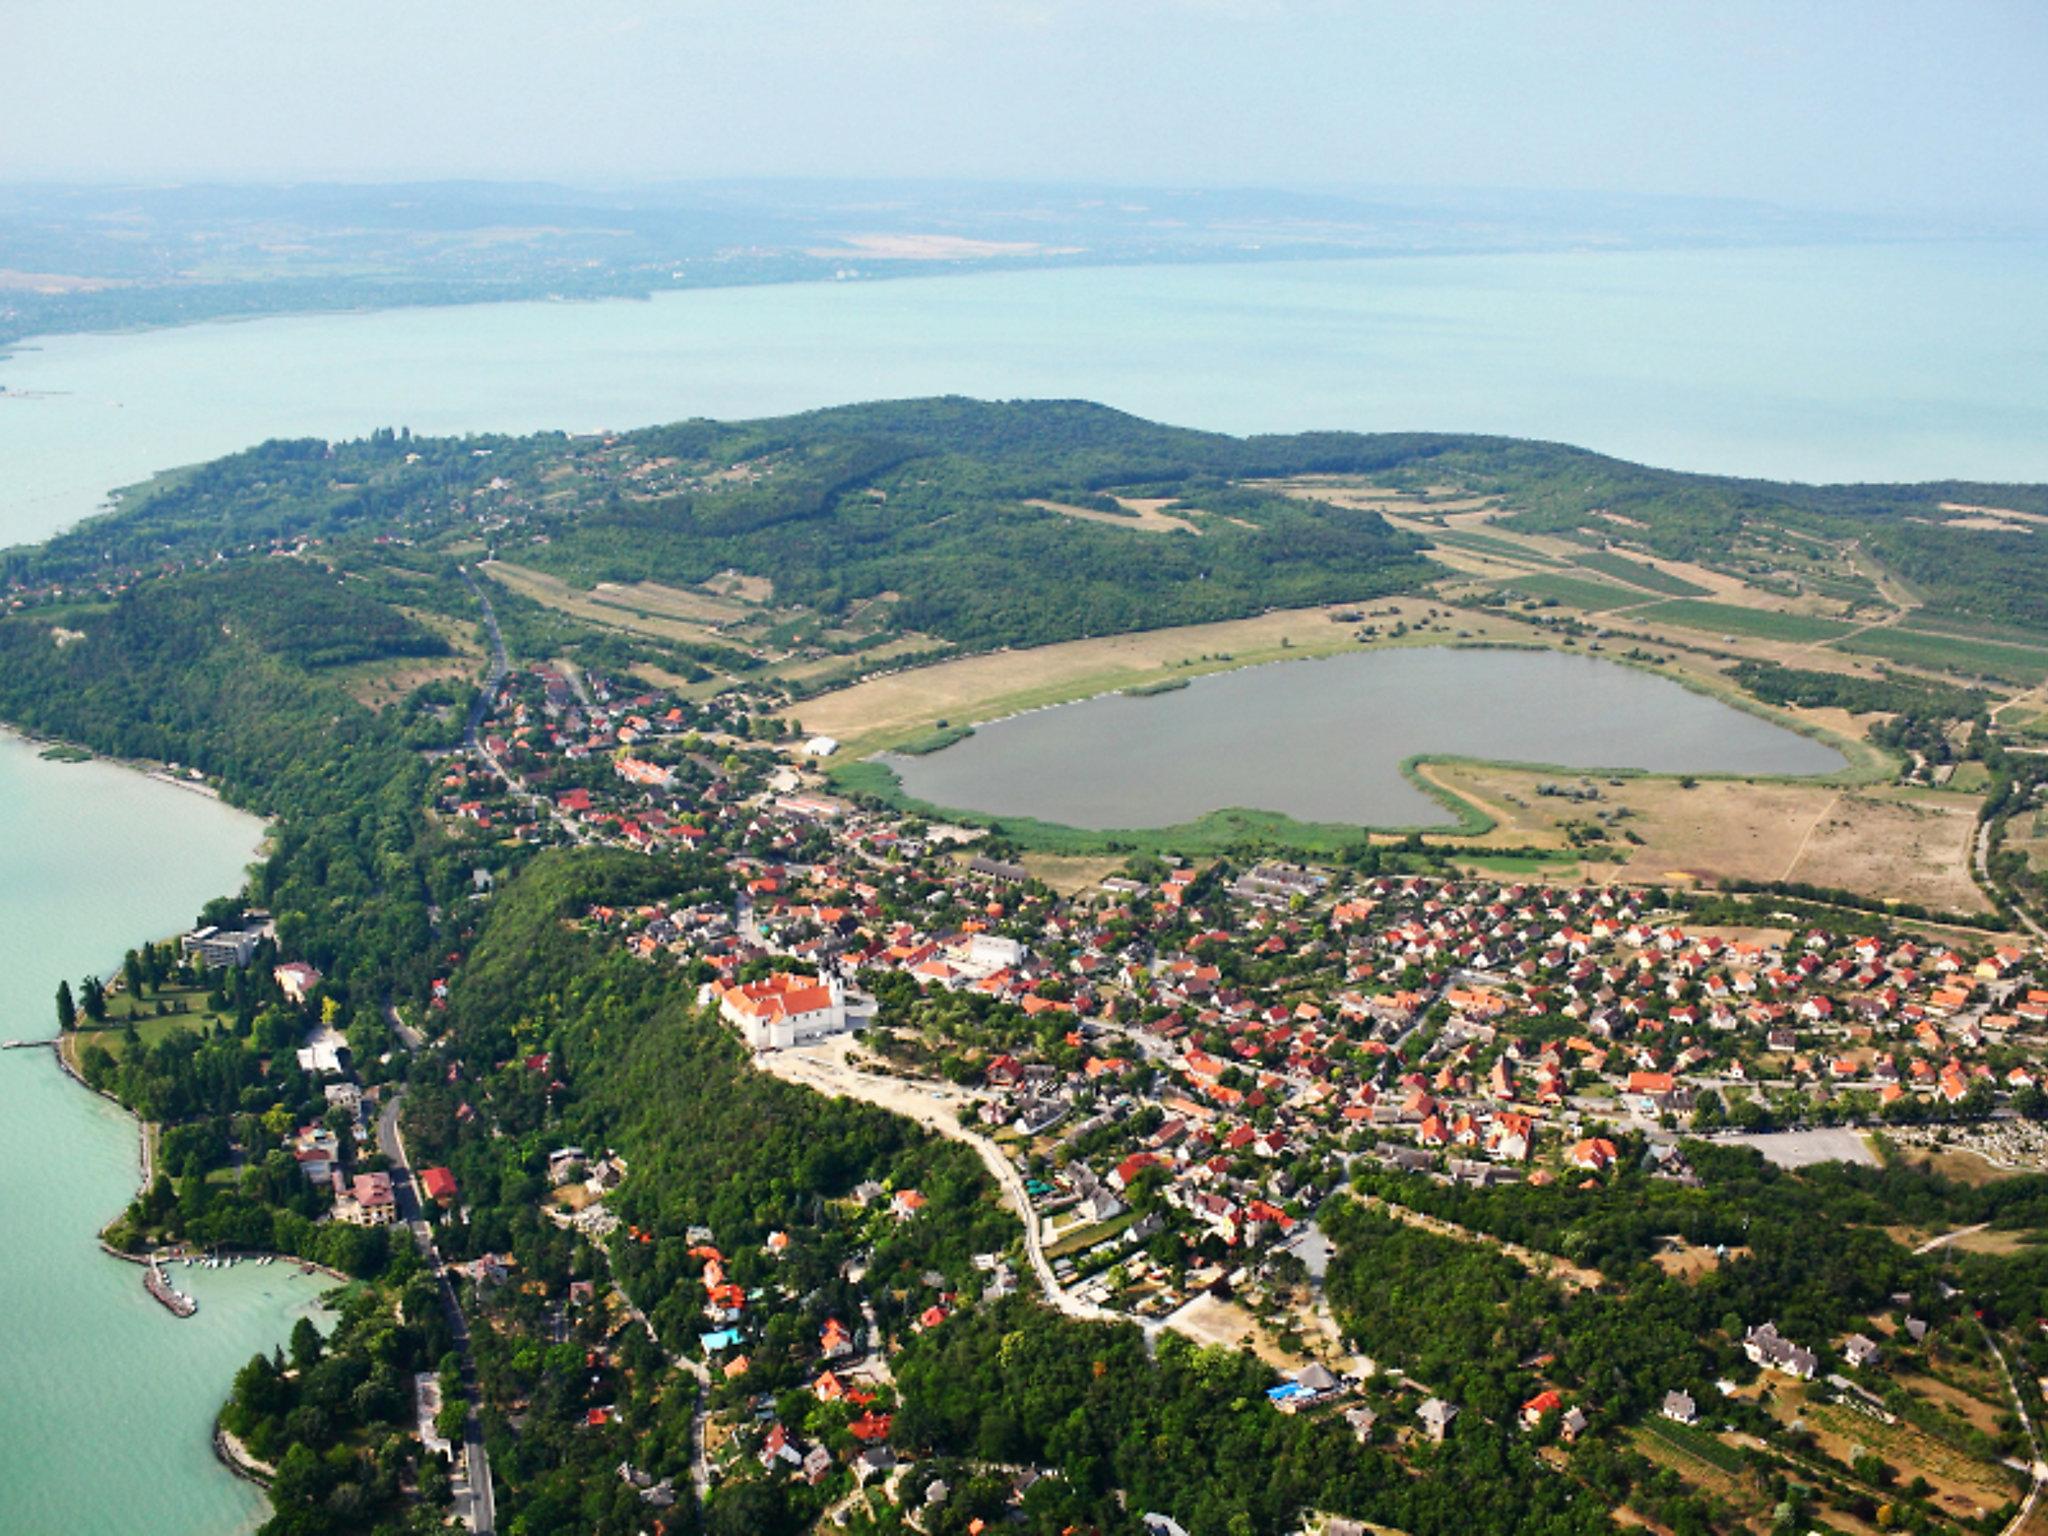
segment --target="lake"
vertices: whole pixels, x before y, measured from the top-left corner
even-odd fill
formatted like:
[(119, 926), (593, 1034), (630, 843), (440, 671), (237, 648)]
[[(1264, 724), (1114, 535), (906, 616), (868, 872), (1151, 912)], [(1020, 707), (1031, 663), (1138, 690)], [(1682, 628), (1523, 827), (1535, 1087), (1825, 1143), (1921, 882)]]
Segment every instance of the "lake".
[(1646, 672), (1599, 659), (1547, 651), (1417, 647), (1253, 667), (1194, 679), (1183, 689), (1147, 696), (1108, 695), (994, 721), (953, 746), (922, 756), (884, 755), (910, 795), (945, 808), (1038, 819), (1096, 830), (1170, 827), (1225, 808), (1277, 811), (1302, 821), (1398, 827), (1446, 826), (1455, 818), (1400, 773), (1403, 761), (1424, 754), (1548, 764), (1575, 769), (1638, 769), (1668, 773), (1822, 776), (1846, 764), (1832, 747)]
[[(154, 1536), (219, 1536), (253, 1527), (267, 1509), (258, 1491), (230, 1476), (211, 1455), (211, 1422), (236, 1370), (253, 1352), (279, 1344), (327, 1286), (286, 1266), (175, 1270), (177, 1283), (200, 1298), (199, 1314), (181, 1322), (145, 1295), (139, 1269), (100, 1253), (94, 1236), (136, 1192), (139, 1138), (132, 1119), (62, 1076), (47, 1049), (0, 1051), (0, 1410), (0, 1531), (90, 1536), (147, 1530)], [(57, 982), (116, 967), (126, 947), (183, 928), (207, 898), (238, 889), (263, 831), (257, 819), (194, 793), (104, 763), (54, 765), (18, 738), (0, 733), (0, 1038), (40, 1038), (52, 1034)]]
[(149, 332), (45, 338), (0, 361), (0, 545), (39, 539), (91, 512), (111, 488), (279, 435), (348, 436), (395, 424), (426, 432), (622, 428), (687, 417), (768, 415), (863, 399), (940, 393), (1091, 398), (1167, 422), (1238, 432), (1314, 429), (1486, 431), (1566, 441), (1658, 465), (1795, 479), (2048, 478), (2048, 246), (1983, 243), (1482, 256), (1063, 270), (666, 293), (649, 302), (497, 305), (290, 317)]

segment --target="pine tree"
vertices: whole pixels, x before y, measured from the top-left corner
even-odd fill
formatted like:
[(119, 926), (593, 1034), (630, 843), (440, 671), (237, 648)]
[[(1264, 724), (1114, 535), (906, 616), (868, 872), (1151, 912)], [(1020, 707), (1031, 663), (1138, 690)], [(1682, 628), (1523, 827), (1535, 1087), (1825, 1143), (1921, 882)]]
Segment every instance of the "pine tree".
[(62, 1032), (71, 1032), (76, 1028), (77, 1018), (77, 1011), (69, 981), (60, 981), (56, 996), (57, 1021)]

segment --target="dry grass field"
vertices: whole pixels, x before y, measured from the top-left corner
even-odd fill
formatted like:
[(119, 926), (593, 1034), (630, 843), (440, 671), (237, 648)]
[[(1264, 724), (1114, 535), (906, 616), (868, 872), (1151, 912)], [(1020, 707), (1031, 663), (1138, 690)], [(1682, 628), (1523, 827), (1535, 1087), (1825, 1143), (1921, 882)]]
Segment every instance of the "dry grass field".
[(422, 610), (402, 607), (399, 611), (441, 636), (451, 646), (453, 654), (445, 657), (411, 658), (364, 662), (336, 669), (334, 675), (357, 702), (377, 711), (399, 702), (424, 684), (443, 679), (474, 681), (482, 674), (484, 653), (474, 627)]
[[(1485, 810), (1499, 824), (1479, 841), (1564, 849), (1569, 845), (1564, 823), (1590, 821), (1598, 811), (1629, 813), (1611, 824), (1641, 840), (1640, 845), (1615, 842), (1628, 853), (1624, 863), (1585, 863), (1588, 874), (1640, 883), (1714, 883), (1722, 879), (1810, 882), (1951, 911), (1981, 911), (1987, 907), (1967, 868), (1976, 804), (1970, 797), (1782, 781), (1702, 780), (1688, 790), (1676, 779), (1657, 777), (1608, 779), (1461, 762), (1426, 764), (1418, 770), (1432, 782)], [(1584, 802), (1536, 794), (1541, 783), (1577, 784), (1585, 777), (1602, 798)]]

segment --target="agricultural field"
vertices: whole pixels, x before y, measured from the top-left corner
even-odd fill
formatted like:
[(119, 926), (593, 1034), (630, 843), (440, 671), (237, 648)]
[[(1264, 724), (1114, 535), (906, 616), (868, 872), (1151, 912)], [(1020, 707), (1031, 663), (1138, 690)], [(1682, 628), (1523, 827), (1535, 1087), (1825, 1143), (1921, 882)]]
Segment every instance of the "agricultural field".
[(1741, 606), (1731, 603), (1692, 599), (1681, 599), (1661, 603), (1642, 611), (1640, 617), (1648, 621), (1670, 623), (1701, 630), (1769, 640), (1816, 643), (1848, 635), (1855, 626), (1844, 622), (1779, 610)]
[(1528, 576), (1519, 576), (1497, 584), (1497, 590), (1509, 596), (1555, 602), (1591, 613), (1601, 613), (1655, 601), (1655, 594), (1574, 575), (1542, 573)]
[(1838, 642), (1840, 649), (1882, 657), (1899, 663), (1971, 677), (1986, 677), (2031, 687), (2048, 679), (2048, 650), (1957, 636), (1888, 627), (1871, 629)]
[(1681, 598), (1709, 597), (1712, 590), (1647, 562), (1608, 551), (1588, 551), (1578, 557), (1577, 563), (1587, 569), (1654, 592)]

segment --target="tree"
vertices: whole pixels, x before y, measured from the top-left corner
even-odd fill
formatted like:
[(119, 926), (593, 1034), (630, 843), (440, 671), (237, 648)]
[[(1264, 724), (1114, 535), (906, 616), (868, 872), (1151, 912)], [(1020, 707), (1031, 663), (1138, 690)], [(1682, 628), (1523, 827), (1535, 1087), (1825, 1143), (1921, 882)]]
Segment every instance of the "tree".
[(290, 1336), (290, 1353), (293, 1366), (303, 1374), (320, 1360), (323, 1349), (323, 1340), (317, 1328), (309, 1318), (302, 1317), (295, 1323)]
[(106, 1017), (106, 1006), (104, 988), (97, 977), (88, 975), (82, 982), (80, 994), (83, 1010), (88, 1018), (96, 1024), (104, 1022)]
[(76, 1028), (77, 1018), (77, 1010), (72, 991), (68, 981), (60, 981), (56, 996), (56, 1013), (60, 1031), (71, 1032)]

